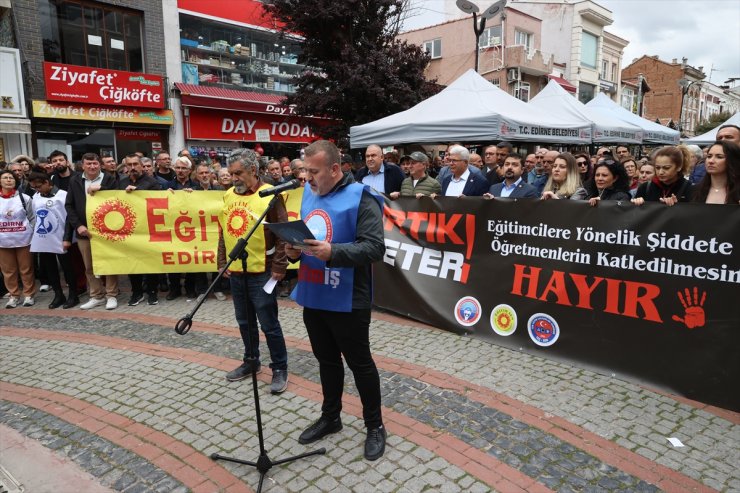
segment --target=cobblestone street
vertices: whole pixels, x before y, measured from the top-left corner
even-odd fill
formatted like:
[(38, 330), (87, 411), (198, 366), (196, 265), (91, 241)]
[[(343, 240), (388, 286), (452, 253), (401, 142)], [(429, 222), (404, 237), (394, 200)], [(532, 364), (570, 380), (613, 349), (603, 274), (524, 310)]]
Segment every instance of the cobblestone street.
[[(342, 431), (307, 447), (296, 442), (299, 433), (319, 416), (321, 395), (318, 372), (297, 304), (280, 301), (280, 317), (289, 351), (289, 388), (282, 396), (269, 394), (270, 371), (264, 360), (259, 380), (266, 448), (272, 460), (326, 447), (328, 453), (273, 467), (267, 474), (264, 492), (303, 492), (670, 491), (740, 491), (740, 415), (659, 392), (573, 366), (517, 352), (375, 312), (371, 328), (371, 343), (381, 377), (388, 446), (383, 458), (372, 464), (361, 457), (364, 438), (361, 406), (348, 369)], [(193, 306), (183, 299), (154, 306), (123, 306), (114, 311), (46, 310), (49, 294), (38, 294), (36, 307), (4, 310), (0, 316), (0, 463), (17, 479), (22, 475), (8, 448), (12, 437), (31, 439), (61, 461), (63, 468), (77, 469), (103, 490), (127, 492), (255, 492), (260, 475), (253, 467), (210, 460), (209, 454), (216, 452), (255, 461), (259, 452), (250, 380), (228, 383), (223, 374), (238, 365), (243, 347), (234, 323), (231, 301), (208, 300), (196, 316), (192, 332), (180, 337), (173, 331), (174, 323)], [(86, 490), (71, 480), (48, 491), (71, 493)], [(667, 438), (677, 438), (685, 446), (676, 448)], [(262, 354), (268, 354), (262, 339)]]

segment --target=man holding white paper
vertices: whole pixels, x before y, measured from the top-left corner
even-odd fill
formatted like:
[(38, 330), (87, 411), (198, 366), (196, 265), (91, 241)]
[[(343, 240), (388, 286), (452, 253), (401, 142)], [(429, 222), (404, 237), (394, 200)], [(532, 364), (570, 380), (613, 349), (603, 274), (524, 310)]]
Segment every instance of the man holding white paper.
[[(246, 359), (251, 355), (257, 359), (257, 372), (260, 372), (257, 320), (265, 336), (270, 353), (272, 374), (271, 392), (278, 395), (287, 389), (287, 352), (282, 330), (278, 317), (277, 294), (274, 289), (275, 283), (284, 277), (287, 264), (284, 243), (263, 225), (259, 225), (245, 247), (248, 254), (245, 274), (240, 258), (233, 262), (224, 274), (230, 281), (236, 319), (245, 348), (244, 363), (225, 375), (228, 381), (243, 380), (251, 375), (251, 369)], [(218, 257), (219, 270), (225, 265), (227, 253), (233, 249), (239, 239), (246, 235), (269, 204), (272, 196), (260, 197), (258, 191), (269, 188), (259, 177), (257, 154), (250, 149), (238, 149), (228, 157), (228, 169), (233, 181), (233, 187), (224, 193), (224, 206), (219, 218), (222, 232), (219, 242)], [(283, 201), (278, 199), (264, 220), (271, 223), (287, 222), (287, 214)]]

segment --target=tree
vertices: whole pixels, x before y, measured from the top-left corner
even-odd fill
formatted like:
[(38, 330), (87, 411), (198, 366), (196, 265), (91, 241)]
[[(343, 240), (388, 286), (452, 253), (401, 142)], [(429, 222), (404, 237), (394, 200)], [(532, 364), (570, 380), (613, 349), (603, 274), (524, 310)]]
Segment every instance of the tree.
[(694, 132), (696, 135), (700, 135), (713, 129), (719, 126), (731, 117), (733, 115), (729, 112), (721, 112), (711, 116), (706, 120), (696, 125)]
[(409, 108), (437, 91), (435, 81), (427, 82), (424, 78), (424, 72), (430, 57), (419, 47), (396, 39), (403, 14), (404, 2), (399, 0), (274, 0), (265, 8), (283, 27), (285, 33), (297, 33), (304, 38), (299, 62), (308, 68), (296, 80), (297, 91), (288, 97), (287, 103), (296, 105), (297, 114), (323, 116), (333, 119), (333, 123), (315, 128), (315, 132), (325, 138), (331, 138), (343, 145), (348, 137), (350, 126), (366, 123)]

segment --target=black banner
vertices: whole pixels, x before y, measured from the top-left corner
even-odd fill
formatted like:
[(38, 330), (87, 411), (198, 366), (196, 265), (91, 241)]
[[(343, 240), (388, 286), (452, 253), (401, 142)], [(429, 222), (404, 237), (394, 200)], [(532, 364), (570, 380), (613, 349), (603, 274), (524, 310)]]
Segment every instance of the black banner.
[(635, 205), (605, 201), (594, 207), (579, 201), (483, 200), (479, 198), (436, 199), (386, 201), (385, 218), (386, 258), (375, 266), (375, 304), (420, 321), (458, 333), (468, 333), (501, 345), (551, 358), (571, 361), (603, 373), (666, 389), (673, 393), (740, 412), (740, 397), (736, 379), (740, 373), (740, 304), (740, 207), (685, 204), (669, 207), (662, 204)]

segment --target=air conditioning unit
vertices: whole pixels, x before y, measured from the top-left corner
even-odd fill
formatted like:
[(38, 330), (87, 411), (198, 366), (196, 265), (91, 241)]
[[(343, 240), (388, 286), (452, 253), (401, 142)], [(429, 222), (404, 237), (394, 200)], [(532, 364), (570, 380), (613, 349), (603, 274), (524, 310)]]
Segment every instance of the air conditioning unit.
[(521, 77), (520, 71), (518, 67), (514, 68), (508, 69), (507, 74), (507, 80), (509, 83), (519, 81)]

